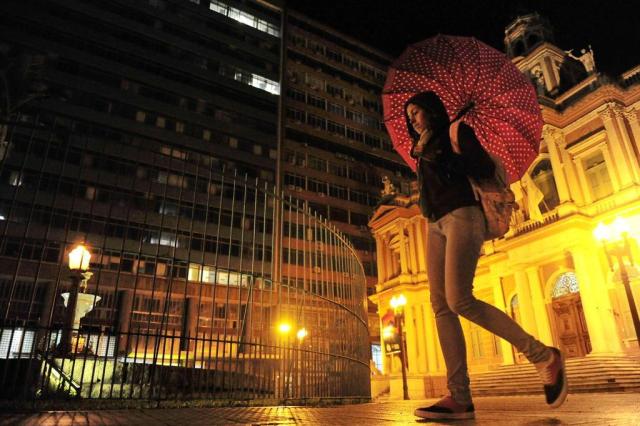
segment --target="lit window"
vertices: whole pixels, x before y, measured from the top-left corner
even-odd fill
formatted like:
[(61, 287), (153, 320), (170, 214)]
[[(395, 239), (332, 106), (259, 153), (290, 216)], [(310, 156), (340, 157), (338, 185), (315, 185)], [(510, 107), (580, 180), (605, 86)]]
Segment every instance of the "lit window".
[(136, 114), (136, 121), (141, 122), (145, 122), (146, 117), (146, 113), (143, 111), (137, 111)]
[(577, 279), (575, 273), (571, 272), (566, 272), (559, 276), (554, 286), (552, 293), (552, 297), (553, 299), (570, 294), (579, 292), (579, 287)]
[(249, 13), (228, 5), (223, 2), (216, 0), (210, 0), (210, 10), (228, 17), (239, 22), (257, 29), (260, 31), (267, 33), (276, 37), (280, 37), (280, 30), (278, 26), (254, 16)]

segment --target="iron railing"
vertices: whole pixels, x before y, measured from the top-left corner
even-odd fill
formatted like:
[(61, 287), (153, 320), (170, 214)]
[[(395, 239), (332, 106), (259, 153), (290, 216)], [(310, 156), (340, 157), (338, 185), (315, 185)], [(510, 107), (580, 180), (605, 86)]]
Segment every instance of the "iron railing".
[[(24, 125), (10, 126), (0, 154), (0, 400), (110, 399), (242, 401), (369, 397), (370, 352), (366, 315), (366, 286), (363, 268), (351, 244), (335, 227), (306, 208), (303, 202), (277, 193), (259, 179), (219, 170), (220, 162), (211, 155), (142, 138), (104, 132), (70, 120), (23, 117)], [(78, 281), (67, 266), (67, 253), (81, 242), (92, 254), (87, 291), (77, 293)], [(82, 318), (76, 328), (68, 320), (64, 298), (75, 298)], [(72, 341), (70, 351), (59, 343), (66, 337)], [(286, 322), (291, 330), (279, 329)], [(276, 269), (273, 260), (280, 259)]]

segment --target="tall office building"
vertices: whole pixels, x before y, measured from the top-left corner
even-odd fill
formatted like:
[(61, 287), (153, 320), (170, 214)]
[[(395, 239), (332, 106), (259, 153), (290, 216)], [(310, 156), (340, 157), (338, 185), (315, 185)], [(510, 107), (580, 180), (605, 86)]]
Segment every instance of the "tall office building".
[[(0, 46), (3, 88), (0, 159), (0, 344), (0, 360), (32, 358), (43, 349), (47, 365), (64, 370), (56, 356), (67, 354), (70, 327), (79, 351), (84, 347), (115, 365), (144, 363), (177, 365), (212, 371), (222, 375), (197, 392), (216, 392), (237, 387), (241, 376), (261, 395), (296, 396), (365, 395), (368, 391), (368, 338), (364, 321), (364, 274), (348, 244), (324, 224), (290, 207), (284, 215), (271, 186), (277, 182), (282, 38), (282, 1), (158, 0), (4, 1), (0, 7)], [(297, 260), (289, 245), (280, 258), (278, 238), (301, 226), (315, 232), (301, 252), (315, 251), (317, 244), (328, 248), (313, 260), (319, 279), (300, 275), (304, 288), (281, 286), (279, 270), (287, 275)], [(295, 383), (291, 377), (294, 371), (284, 361), (286, 340), (276, 340), (276, 321), (288, 316), (309, 329), (305, 349), (314, 356), (296, 358), (305, 368)], [(78, 242), (90, 247), (92, 278), (81, 283), (77, 304), (88, 297), (92, 311), (81, 321), (73, 314), (75, 279), (69, 276), (65, 257)], [(335, 372), (339, 371), (349, 372), (345, 384)], [(124, 374), (118, 378), (123, 386), (133, 377)], [(233, 384), (223, 384), (233, 375)], [(6, 361), (0, 369), (9, 371)]]
[[(297, 13), (290, 11), (287, 18), (286, 37), (286, 64), (283, 85), (286, 126), (282, 160), (283, 188), (285, 193), (319, 213), (349, 237), (363, 263), (367, 279), (367, 294), (374, 294), (377, 281), (375, 245), (367, 224), (383, 188), (382, 178), (386, 175), (399, 191), (407, 192), (412, 173), (394, 150), (382, 122), (381, 91), (391, 59), (388, 55)], [(373, 342), (379, 341), (376, 305), (369, 304), (369, 322)]]

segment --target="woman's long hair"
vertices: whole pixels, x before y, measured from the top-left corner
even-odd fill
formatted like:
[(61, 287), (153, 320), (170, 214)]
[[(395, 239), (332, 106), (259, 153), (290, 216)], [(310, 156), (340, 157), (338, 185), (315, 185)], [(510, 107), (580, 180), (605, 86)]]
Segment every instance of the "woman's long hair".
[(404, 112), (407, 125), (408, 131), (414, 143), (419, 139), (420, 135), (413, 129), (406, 111), (409, 104), (413, 104), (421, 107), (424, 111), (430, 126), (433, 130), (432, 138), (439, 136), (443, 131), (448, 129), (449, 122), (449, 118), (443, 103), (437, 95), (431, 91), (422, 92), (411, 97), (404, 105)]

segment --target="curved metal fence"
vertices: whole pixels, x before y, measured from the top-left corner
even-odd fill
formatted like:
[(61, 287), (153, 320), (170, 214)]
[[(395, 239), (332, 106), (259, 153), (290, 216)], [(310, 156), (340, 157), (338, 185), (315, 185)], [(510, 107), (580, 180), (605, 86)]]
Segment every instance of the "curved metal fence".
[[(272, 187), (256, 178), (220, 172), (220, 162), (209, 154), (176, 148), (151, 139), (113, 134), (77, 122), (28, 118), (18, 126), (10, 126), (0, 151), (0, 400), (63, 399), (217, 400), (230, 401), (370, 397), (369, 340), (366, 318), (365, 273), (348, 239), (326, 221), (304, 208), (301, 201), (275, 194)], [(80, 243), (92, 254), (88, 271), (70, 271), (67, 254)]]

